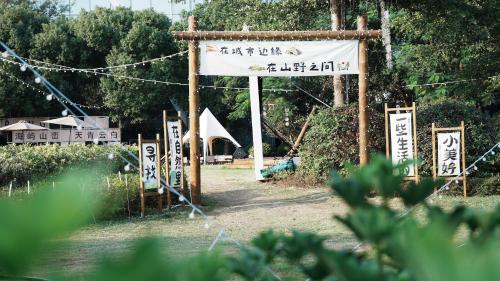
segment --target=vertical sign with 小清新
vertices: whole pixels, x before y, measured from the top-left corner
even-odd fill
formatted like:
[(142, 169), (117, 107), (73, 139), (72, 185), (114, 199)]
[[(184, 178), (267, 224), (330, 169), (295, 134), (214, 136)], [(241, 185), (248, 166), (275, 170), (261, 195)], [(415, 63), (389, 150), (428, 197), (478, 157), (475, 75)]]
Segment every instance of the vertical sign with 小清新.
[[(407, 160), (414, 160), (413, 141), (412, 114), (410, 113), (397, 113), (395, 114), (390, 114), (390, 123), (391, 155), (393, 164), (400, 164)], [(405, 169), (405, 175), (410, 177), (415, 175), (414, 165), (408, 165)]]
[(142, 153), (142, 180), (144, 184), (144, 190), (153, 189), (159, 189), (160, 187), (158, 183), (160, 178), (160, 167), (158, 167), (158, 163), (157, 159), (159, 151), (157, 143), (152, 142), (150, 143), (142, 143), (141, 151)]
[(181, 187), (182, 183), (182, 171), (183, 167), (182, 150), (182, 131), (180, 127), (180, 122), (177, 120), (173, 121), (168, 121), (167, 124), (168, 136), (170, 164), (169, 167), (169, 172), (170, 184), (175, 187)]
[(455, 176), (460, 175), (461, 171), (460, 164), (461, 166), (461, 149), (460, 151), (461, 139), (460, 132), (447, 132), (445, 133), (438, 133), (437, 136), (437, 157), (437, 170), (438, 176)]

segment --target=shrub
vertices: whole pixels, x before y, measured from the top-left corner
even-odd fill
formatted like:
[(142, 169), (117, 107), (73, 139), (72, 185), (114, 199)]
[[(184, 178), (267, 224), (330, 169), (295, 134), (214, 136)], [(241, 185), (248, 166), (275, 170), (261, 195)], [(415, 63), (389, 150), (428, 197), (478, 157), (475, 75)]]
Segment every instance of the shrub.
[[(23, 183), (41, 176), (46, 177), (49, 175), (56, 176), (65, 169), (75, 165), (80, 168), (89, 165), (95, 165), (95, 161), (101, 162), (106, 161), (105, 165), (115, 171), (123, 165), (123, 161), (116, 156), (110, 161), (108, 157), (109, 152), (117, 151), (122, 156), (126, 158), (130, 158), (126, 150), (114, 145), (70, 145), (66, 146), (54, 145), (48, 145), (34, 146), (26, 144), (24, 145), (9, 145), (0, 147), (0, 185), (5, 184), (15, 179), (19, 183)], [(137, 147), (133, 146), (129, 146), (125, 148), (129, 151), (137, 152)]]
[[(299, 155), (301, 158), (301, 165), (298, 170), (302, 175), (319, 177), (325, 179), (331, 169), (342, 169), (344, 162), (359, 163), (358, 130), (358, 110), (357, 106), (352, 105), (344, 107), (318, 110), (312, 118), (310, 122), (311, 126), (306, 134), (303, 142), (299, 148)], [(369, 108), (368, 113), (370, 117), (368, 132), (369, 132), (369, 147), (370, 153), (382, 151), (385, 144), (384, 139), (384, 119), (383, 114)]]
[[(263, 142), (265, 143), (262, 143), (263, 149), (263, 156), (266, 157), (271, 156), (272, 150), (271, 145), (267, 143)], [(253, 157), (254, 150), (252, 145), (248, 151), (249, 156)]]

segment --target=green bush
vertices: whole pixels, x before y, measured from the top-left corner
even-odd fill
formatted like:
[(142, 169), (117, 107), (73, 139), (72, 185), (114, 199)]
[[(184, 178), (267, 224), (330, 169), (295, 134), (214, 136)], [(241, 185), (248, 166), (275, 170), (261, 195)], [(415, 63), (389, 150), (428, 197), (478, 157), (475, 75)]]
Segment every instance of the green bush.
[[(34, 180), (38, 177), (57, 176), (65, 169), (75, 165), (79, 167), (84, 167), (87, 165), (96, 165), (95, 161), (102, 162), (113, 171), (117, 171), (125, 163), (116, 155), (113, 160), (108, 160), (108, 153), (115, 151), (129, 160), (128, 152), (116, 145), (70, 145), (66, 146), (54, 145), (48, 145), (34, 146), (27, 144), (25, 145), (9, 145), (0, 147), (0, 185), (4, 185), (15, 179), (18, 184), (23, 184), (28, 180)], [(126, 149), (133, 152), (137, 152), (137, 147), (129, 145)]]
[[(310, 121), (311, 126), (306, 134), (303, 142), (299, 148), (299, 155), (301, 158), (301, 165), (298, 171), (304, 176), (310, 176), (319, 177), (325, 179), (331, 169), (342, 169), (344, 162), (359, 163), (358, 131), (358, 106), (351, 105), (339, 108), (323, 109), (317, 111)], [(368, 131), (369, 135), (369, 147), (370, 153), (378, 152), (382, 152), (385, 144), (384, 139), (384, 118), (383, 114), (369, 108), (368, 113), (370, 119)]]
[[(263, 156), (266, 157), (271, 156), (272, 152), (272, 148), (270, 144), (264, 142), (263, 144), (262, 142), (263, 150)], [(251, 146), (248, 151), (248, 155), (252, 157), (254, 152), (253, 146)]]

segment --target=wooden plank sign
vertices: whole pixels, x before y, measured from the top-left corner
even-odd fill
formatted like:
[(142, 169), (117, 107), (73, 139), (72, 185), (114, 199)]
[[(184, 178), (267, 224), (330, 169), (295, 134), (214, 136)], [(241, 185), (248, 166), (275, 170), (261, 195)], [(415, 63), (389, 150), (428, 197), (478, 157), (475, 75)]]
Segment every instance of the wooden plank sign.
[[(182, 125), (181, 114), (179, 111), (177, 116), (171, 117), (167, 117), (166, 111), (163, 111), (163, 119), (165, 146), (165, 155), (168, 157), (165, 161), (165, 165), (167, 173), (167, 182), (171, 187), (184, 189), (183, 149), (183, 143), (182, 138), (183, 134)], [(170, 189), (167, 193), (167, 197), (168, 205), (171, 206), (171, 196)]]
[[(417, 160), (416, 119), (416, 113), (415, 102), (412, 107), (400, 108), (388, 108), (386, 103), (385, 106), (386, 140), (386, 155), (389, 160), (389, 156), (395, 165), (400, 164), (408, 160)], [(418, 165), (416, 164), (407, 166), (404, 172), (408, 179), (412, 179), (418, 182)]]
[(456, 179), (462, 179), (463, 183), (463, 193), (465, 198), (467, 196), (466, 183), (465, 150), (464, 131), (464, 122), (462, 121), (460, 126), (456, 127), (442, 128), (436, 128), (434, 123), (432, 123), (432, 137), (433, 159), (433, 178), (443, 177), (449, 180)]
[(159, 134), (156, 140), (143, 140), (141, 134), (138, 135), (139, 155), (140, 186), (141, 208), (141, 216), (144, 217), (145, 203), (145, 197), (150, 196), (159, 196), (158, 209), (162, 210), (162, 200), (161, 196), (162, 190), (161, 184), (160, 151), (160, 145)]

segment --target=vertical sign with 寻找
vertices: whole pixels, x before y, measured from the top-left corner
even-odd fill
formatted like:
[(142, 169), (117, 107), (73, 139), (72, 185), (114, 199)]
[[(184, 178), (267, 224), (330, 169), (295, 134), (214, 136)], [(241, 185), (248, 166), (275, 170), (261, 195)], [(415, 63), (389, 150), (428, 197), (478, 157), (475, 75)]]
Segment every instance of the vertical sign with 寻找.
[[(161, 210), (162, 206), (162, 201), (161, 194), (163, 189), (161, 188), (160, 149), (160, 144), (159, 135), (157, 135), (157, 139), (148, 141), (143, 140), (141, 134), (138, 135), (139, 153), (139, 162), (141, 209), (141, 216), (144, 216), (145, 204), (145, 197), (150, 196), (156, 196), (160, 195), (158, 202), (158, 209)], [(149, 191), (154, 190), (156, 191)]]

